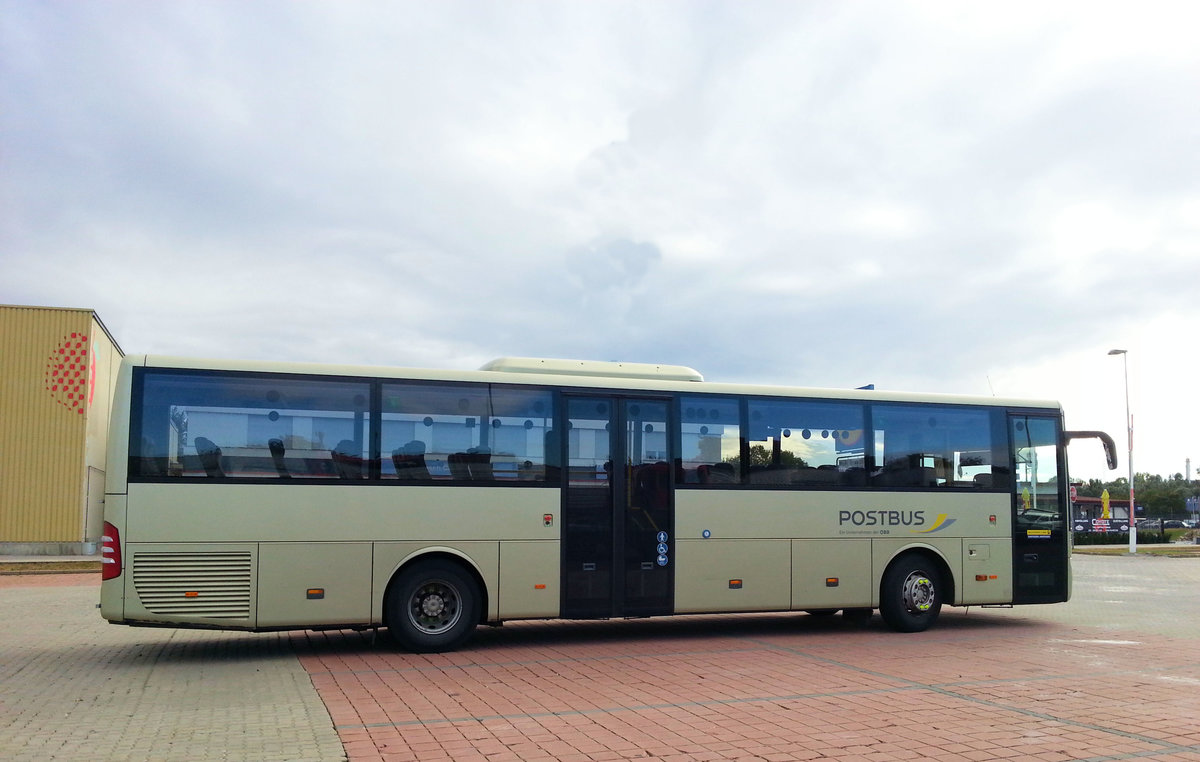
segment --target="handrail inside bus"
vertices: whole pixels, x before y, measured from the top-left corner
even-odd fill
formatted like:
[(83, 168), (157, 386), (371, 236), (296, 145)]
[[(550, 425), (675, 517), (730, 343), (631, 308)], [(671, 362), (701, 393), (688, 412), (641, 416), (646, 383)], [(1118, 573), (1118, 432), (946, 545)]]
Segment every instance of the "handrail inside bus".
[(1113, 470), (1117, 468), (1117, 461), (1116, 446), (1114, 441), (1110, 435), (1105, 432), (1099, 431), (1065, 431), (1064, 436), (1068, 443), (1074, 439), (1096, 438), (1101, 440), (1105, 452), (1108, 469)]

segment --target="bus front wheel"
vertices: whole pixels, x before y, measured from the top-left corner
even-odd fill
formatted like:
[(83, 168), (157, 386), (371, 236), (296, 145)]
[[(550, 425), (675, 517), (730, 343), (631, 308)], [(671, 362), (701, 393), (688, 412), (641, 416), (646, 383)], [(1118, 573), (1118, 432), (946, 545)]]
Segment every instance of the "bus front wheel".
[(443, 560), (419, 562), (402, 572), (392, 585), (386, 602), (385, 621), (394, 640), (408, 650), (419, 653), (441, 652), (455, 649), (469, 638), (479, 620), (480, 593), (475, 580), (457, 564)]
[(885, 572), (881, 585), (879, 610), (886, 624), (894, 630), (901, 632), (920, 632), (932, 625), (939, 615), (942, 604), (942, 588), (941, 577), (936, 566), (927, 556), (914, 554), (897, 560)]

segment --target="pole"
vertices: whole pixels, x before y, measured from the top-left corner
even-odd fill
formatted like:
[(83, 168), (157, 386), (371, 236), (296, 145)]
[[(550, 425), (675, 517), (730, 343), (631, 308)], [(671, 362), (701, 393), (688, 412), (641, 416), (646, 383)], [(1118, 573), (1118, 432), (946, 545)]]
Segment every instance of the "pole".
[(1136, 554), (1137, 546), (1134, 470), (1132, 458), (1133, 446), (1133, 419), (1130, 411), (1128, 373), (1127, 350), (1121, 349), (1109, 350), (1108, 355), (1121, 355), (1123, 359), (1125, 391), (1128, 452), (1129, 492), (1129, 554)]

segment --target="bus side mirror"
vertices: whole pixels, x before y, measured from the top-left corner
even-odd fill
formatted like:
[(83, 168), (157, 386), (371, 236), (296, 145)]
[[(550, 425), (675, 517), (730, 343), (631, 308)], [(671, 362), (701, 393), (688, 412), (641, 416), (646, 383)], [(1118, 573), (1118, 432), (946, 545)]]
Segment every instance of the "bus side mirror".
[(1104, 432), (1100, 431), (1066, 431), (1064, 436), (1068, 443), (1072, 440), (1077, 439), (1095, 438), (1101, 440), (1105, 452), (1108, 469), (1113, 470), (1117, 468), (1117, 461), (1116, 446), (1114, 441), (1111, 436)]

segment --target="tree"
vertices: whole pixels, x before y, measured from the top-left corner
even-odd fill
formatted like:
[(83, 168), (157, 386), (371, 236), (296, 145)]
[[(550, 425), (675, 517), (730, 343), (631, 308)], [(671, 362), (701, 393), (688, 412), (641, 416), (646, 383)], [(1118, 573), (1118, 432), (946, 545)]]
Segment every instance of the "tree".
[[(1168, 518), (1180, 518), (1186, 515), (1186, 501), (1188, 497), (1200, 495), (1200, 484), (1184, 480), (1182, 474), (1175, 474), (1170, 479), (1147, 473), (1136, 473), (1135, 478), (1135, 498), (1145, 517)], [(1113, 499), (1124, 499), (1129, 493), (1128, 478), (1120, 477), (1108, 482), (1093, 478), (1077, 486), (1079, 496), (1099, 498), (1106, 488)]]
[[(775, 465), (772, 461), (772, 452), (764, 445), (755, 444), (750, 447), (749, 460), (751, 467), (769, 467)], [(780, 459), (777, 467), (794, 468), (807, 466), (806, 462), (794, 453), (784, 450), (779, 453)]]

